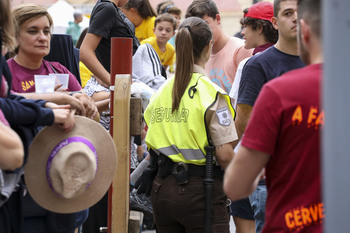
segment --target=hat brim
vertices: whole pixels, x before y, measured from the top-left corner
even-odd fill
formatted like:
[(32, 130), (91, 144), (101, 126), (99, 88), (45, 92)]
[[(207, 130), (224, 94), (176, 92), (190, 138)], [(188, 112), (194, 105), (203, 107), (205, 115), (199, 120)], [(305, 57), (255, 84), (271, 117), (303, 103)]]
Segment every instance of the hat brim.
[[(26, 185), (29, 192), (33, 199), (42, 207), (53, 212), (60, 213), (71, 213), (80, 211), (89, 208), (101, 199), (108, 190), (116, 172), (117, 162), (117, 151), (113, 140), (107, 130), (98, 123), (85, 117), (75, 116), (75, 124), (73, 129), (65, 134), (62, 129), (55, 125), (43, 128), (35, 137), (29, 149), (29, 153), (24, 175)], [(49, 155), (57, 144), (66, 138), (77, 136), (85, 137), (92, 143), (97, 151), (98, 163), (96, 174), (94, 179), (85, 191), (78, 196), (70, 199), (63, 198), (54, 193), (48, 183), (46, 176), (46, 166)]]

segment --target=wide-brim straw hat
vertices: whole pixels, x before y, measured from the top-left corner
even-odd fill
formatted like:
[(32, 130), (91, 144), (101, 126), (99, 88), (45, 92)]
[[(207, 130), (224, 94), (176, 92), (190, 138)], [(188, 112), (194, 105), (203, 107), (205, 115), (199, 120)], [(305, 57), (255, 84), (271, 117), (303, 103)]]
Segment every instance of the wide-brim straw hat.
[[(107, 191), (110, 186), (116, 172), (117, 162), (117, 153), (115, 145), (112, 138), (106, 129), (102, 127), (99, 123), (85, 117), (75, 116), (75, 124), (73, 129), (66, 133), (56, 125), (44, 127), (35, 137), (29, 149), (29, 153), (27, 162), (25, 166), (25, 182), (28, 190), (33, 199), (42, 207), (53, 212), (60, 213), (71, 213), (80, 211), (89, 208), (101, 199)], [(79, 186), (83, 188), (75, 188), (82, 178), (87, 179), (87, 183)], [(68, 189), (79, 190), (75, 193), (67, 192)], [(80, 168), (87, 164), (85, 171)], [(68, 180), (66, 185), (64, 180)]]

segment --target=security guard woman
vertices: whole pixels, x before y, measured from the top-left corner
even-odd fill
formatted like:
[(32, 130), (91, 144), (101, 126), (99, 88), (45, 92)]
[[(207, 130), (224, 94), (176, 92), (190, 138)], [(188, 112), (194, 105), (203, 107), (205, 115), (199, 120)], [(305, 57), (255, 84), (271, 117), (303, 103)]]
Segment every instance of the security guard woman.
[(175, 76), (167, 80), (152, 98), (145, 112), (144, 117), (148, 127), (146, 142), (151, 153), (153, 161), (153, 172), (147, 172), (156, 175), (152, 188), (152, 203), (156, 226), (159, 233), (203, 233), (205, 228), (205, 186), (203, 181), (205, 174), (206, 152), (205, 147), (211, 145), (215, 147), (211, 207), (211, 232), (229, 233), (229, 216), (227, 208), (227, 200), (222, 187), (222, 181), (223, 171), (233, 157), (233, 143), (237, 138), (234, 122), (234, 112), (227, 94), (210, 80), (205, 74), (204, 67), (211, 53), (212, 35), (211, 30), (204, 20), (196, 17), (192, 17), (184, 20), (180, 27), (175, 39), (176, 49), (176, 67)]

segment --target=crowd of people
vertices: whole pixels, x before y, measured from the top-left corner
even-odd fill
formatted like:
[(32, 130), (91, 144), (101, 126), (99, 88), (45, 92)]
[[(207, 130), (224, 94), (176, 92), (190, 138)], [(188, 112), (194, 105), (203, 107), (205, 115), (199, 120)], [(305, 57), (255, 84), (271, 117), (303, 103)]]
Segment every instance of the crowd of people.
[[(131, 136), (130, 187), (130, 208), (145, 212), (144, 229), (155, 229), (159, 233), (174, 232), (230, 232), (230, 216), (232, 216), (237, 233), (298, 232), (322, 232), (325, 212), (321, 194), (320, 155), (320, 132), (324, 123), (324, 115), (320, 101), (323, 56), (321, 42), (321, 4), (319, 0), (279, 0), (258, 2), (243, 10), (240, 22), (242, 38), (227, 35), (222, 27), (222, 18), (214, 0), (193, 0), (187, 8), (182, 21), (182, 12), (173, 1), (165, 0), (154, 8), (148, 0), (98, 0), (91, 13), (89, 27), (82, 30), (79, 25), (83, 14), (77, 10), (66, 32), (72, 36), (52, 36), (53, 21), (46, 8), (33, 4), (23, 4), (11, 9), (9, 0), (0, 0), (0, 38), (1, 42), (0, 93), (0, 232), (19, 233), (71, 233), (76, 232), (95, 233), (107, 225), (108, 193), (96, 203), (82, 210), (60, 213), (44, 208), (38, 204), (27, 190), (23, 176), (29, 155), (28, 151), (34, 139), (45, 126), (57, 125), (66, 134), (77, 128), (74, 115), (92, 119), (102, 125), (107, 133), (110, 125), (110, 105), (111, 37), (132, 38), (132, 86), (143, 99), (143, 113), (142, 132), (141, 136)], [(62, 84), (57, 79), (52, 93), (37, 93), (35, 75), (68, 74), (68, 86), (62, 90)]]

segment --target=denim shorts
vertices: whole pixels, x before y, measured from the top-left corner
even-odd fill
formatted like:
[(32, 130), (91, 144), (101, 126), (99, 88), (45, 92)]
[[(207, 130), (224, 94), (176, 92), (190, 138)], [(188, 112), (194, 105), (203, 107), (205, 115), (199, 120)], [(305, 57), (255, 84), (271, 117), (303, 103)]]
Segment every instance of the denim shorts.
[(267, 188), (265, 184), (258, 184), (257, 188), (249, 198), (253, 209), (254, 210), (254, 214), (256, 229), (256, 233), (260, 233), (261, 232), (265, 222), (265, 210), (267, 194)]
[(250, 203), (249, 198), (243, 198), (245, 199), (238, 200), (231, 203), (230, 208), (230, 215), (250, 220), (254, 220), (254, 212)]

